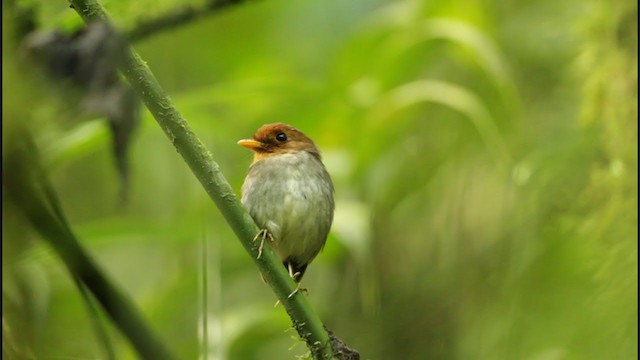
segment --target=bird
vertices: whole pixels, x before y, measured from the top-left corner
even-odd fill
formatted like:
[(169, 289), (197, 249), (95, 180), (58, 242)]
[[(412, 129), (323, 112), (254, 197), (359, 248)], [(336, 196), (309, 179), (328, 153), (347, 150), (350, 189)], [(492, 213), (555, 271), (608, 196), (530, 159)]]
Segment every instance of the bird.
[(334, 186), (330, 176), (324, 165), (317, 145), (301, 131), (290, 125), (282, 123), (274, 123), (261, 126), (250, 139), (239, 140), (238, 144), (253, 151), (253, 160), (241, 189), (241, 201), (261, 230), (255, 238), (262, 237), (258, 257), (260, 257), (265, 237), (272, 241), (272, 248), (282, 261), (290, 276), (298, 285), (290, 297), (300, 289), (300, 282), (308, 266), (324, 247), (333, 221), (335, 205), (334, 198)]

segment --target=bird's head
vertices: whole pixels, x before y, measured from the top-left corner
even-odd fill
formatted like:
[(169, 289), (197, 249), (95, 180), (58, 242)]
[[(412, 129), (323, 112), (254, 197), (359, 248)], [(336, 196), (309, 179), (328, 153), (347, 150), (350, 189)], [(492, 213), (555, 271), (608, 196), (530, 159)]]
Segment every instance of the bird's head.
[(250, 149), (254, 152), (254, 162), (273, 156), (286, 153), (305, 151), (319, 157), (319, 150), (312, 140), (299, 130), (289, 125), (282, 123), (265, 124), (257, 130), (252, 139), (245, 139), (238, 141), (238, 144)]

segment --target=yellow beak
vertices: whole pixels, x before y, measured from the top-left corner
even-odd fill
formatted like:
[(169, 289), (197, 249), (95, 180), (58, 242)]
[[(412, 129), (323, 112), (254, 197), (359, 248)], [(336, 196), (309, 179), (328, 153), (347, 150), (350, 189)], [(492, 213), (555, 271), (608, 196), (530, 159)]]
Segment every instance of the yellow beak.
[(262, 148), (262, 144), (258, 141), (251, 139), (244, 139), (239, 141), (236, 143), (251, 150), (256, 151)]

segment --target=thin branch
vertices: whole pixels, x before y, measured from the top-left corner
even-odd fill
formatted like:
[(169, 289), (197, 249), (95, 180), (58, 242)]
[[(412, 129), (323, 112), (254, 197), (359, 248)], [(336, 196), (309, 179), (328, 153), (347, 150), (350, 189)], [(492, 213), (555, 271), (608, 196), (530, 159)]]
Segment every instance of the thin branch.
[[(135, 91), (139, 95), (158, 123), (202, 185), (209, 196), (215, 203), (241, 242), (288, 313), (300, 337), (304, 339), (315, 359), (329, 359), (333, 357), (330, 339), (321, 321), (301, 291), (289, 298), (296, 286), (268, 244), (259, 259), (258, 254), (259, 241), (253, 241), (259, 229), (239, 200), (210, 153), (202, 143), (165, 93), (146, 64), (132, 48), (128, 48), (125, 55), (124, 63), (121, 70)], [(72, 0), (73, 7), (86, 23), (98, 20), (109, 22), (104, 8), (94, 0)]]
[(74, 278), (81, 282), (93, 295), (118, 328), (129, 340), (142, 359), (153, 359), (170, 360), (174, 358), (161, 340), (152, 333), (141, 315), (133, 304), (107, 277), (81, 246), (76, 236), (71, 229), (59, 206), (57, 199), (37, 157), (37, 150), (31, 140), (31, 135), (24, 130), (14, 131), (3, 152), (3, 171), (3, 175), (3, 193), (12, 201), (34, 228), (52, 246)]
[(200, 6), (187, 5), (156, 18), (141, 21), (124, 35), (132, 42), (138, 41), (149, 36), (154, 35), (160, 32), (180, 26), (210, 14), (227, 8), (234, 5), (246, 2), (246, 0), (212, 0)]
[(99, 310), (91, 293), (91, 292), (88, 288), (76, 274), (72, 274), (73, 280), (81, 295), (87, 307), (89, 318), (96, 334), (97, 341), (101, 344), (104, 349), (106, 359), (111, 360), (117, 359), (116, 358), (113, 346), (106, 328), (101, 320)]

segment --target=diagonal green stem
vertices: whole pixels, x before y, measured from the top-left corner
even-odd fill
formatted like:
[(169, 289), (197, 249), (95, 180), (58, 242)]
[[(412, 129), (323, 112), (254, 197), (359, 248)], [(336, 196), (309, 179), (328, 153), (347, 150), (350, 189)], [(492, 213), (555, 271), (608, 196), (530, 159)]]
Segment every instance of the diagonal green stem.
[(76, 236), (71, 229), (59, 206), (58, 201), (37, 159), (35, 145), (30, 142), (31, 135), (23, 131), (14, 131), (9, 138), (8, 144), (3, 151), (3, 168), (9, 175), (3, 177), (3, 194), (12, 201), (25, 217), (58, 254), (74, 278), (89, 290), (118, 328), (126, 336), (142, 359), (171, 360), (175, 359), (159, 337), (150, 331), (144, 319), (127, 296), (116, 287), (82, 247)]
[(164, 14), (152, 19), (143, 21), (139, 23), (132, 29), (125, 34), (130, 42), (135, 42), (150, 36), (194, 21), (202, 17), (228, 8), (245, 2), (247, 0), (208, 0), (205, 4), (197, 5), (186, 5), (182, 4), (179, 8), (171, 10)]
[[(333, 355), (329, 337), (321, 321), (307, 300), (300, 292), (288, 299), (296, 286), (271, 248), (267, 245), (258, 260), (258, 242), (253, 240), (259, 229), (239, 200), (210, 153), (198, 138), (163, 90), (150, 70), (135, 51), (128, 46), (121, 69), (131, 86), (141, 98), (158, 123), (202, 185), (209, 196), (215, 203), (245, 248), (252, 258), (280, 301), (284, 306), (300, 336), (304, 339), (315, 359), (331, 359)], [(71, 0), (72, 5), (86, 23), (98, 20), (109, 21), (108, 16), (102, 6), (94, 0)]]

